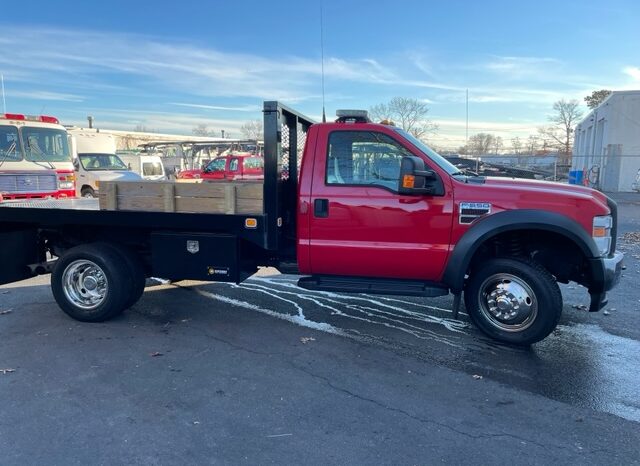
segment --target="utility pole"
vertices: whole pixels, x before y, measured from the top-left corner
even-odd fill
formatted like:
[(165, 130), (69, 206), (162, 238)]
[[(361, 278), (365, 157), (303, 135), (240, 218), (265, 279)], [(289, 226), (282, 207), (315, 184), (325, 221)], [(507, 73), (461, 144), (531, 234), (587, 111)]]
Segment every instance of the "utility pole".
[(468, 136), (469, 116), (469, 92), (467, 87), (466, 92), (466, 117), (465, 138), (465, 151), (468, 152)]

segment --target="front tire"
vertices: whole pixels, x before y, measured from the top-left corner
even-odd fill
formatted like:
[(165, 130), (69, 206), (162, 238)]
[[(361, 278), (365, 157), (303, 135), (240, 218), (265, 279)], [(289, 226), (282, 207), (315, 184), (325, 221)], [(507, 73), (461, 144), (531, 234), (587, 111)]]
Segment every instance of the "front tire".
[(95, 191), (90, 187), (83, 187), (81, 191), (81, 197), (86, 198), (95, 198), (96, 196)]
[(527, 345), (540, 341), (550, 334), (556, 327), (562, 312), (562, 295), (554, 278), (546, 269), (536, 262), (522, 259), (504, 259), (490, 259), (472, 271), (465, 289), (465, 306), (472, 321), (482, 332), (495, 339), (503, 342), (520, 345)]
[(107, 320), (121, 313), (124, 309), (132, 288), (129, 278), (128, 268), (116, 250), (103, 244), (97, 243), (74, 247), (65, 253), (57, 262), (51, 276), (51, 286), (54, 297), (61, 309), (72, 318), (85, 322), (99, 322)]

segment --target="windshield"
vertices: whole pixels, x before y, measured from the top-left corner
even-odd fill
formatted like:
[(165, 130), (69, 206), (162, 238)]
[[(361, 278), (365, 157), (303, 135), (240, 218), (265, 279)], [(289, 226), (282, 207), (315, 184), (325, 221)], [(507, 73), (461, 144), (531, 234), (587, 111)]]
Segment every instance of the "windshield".
[(399, 128), (392, 128), (397, 132), (419, 149), (432, 160), (441, 168), (451, 175), (455, 174), (461, 171), (421, 141), (406, 131)]
[(67, 138), (67, 133), (63, 130), (49, 128), (29, 127), (24, 127), (21, 129), (23, 141), (25, 146), (25, 158), (30, 161), (37, 162), (60, 162), (71, 161)]
[(84, 169), (88, 171), (111, 170), (127, 170), (128, 168), (122, 160), (116, 154), (79, 154), (80, 161)]
[(163, 175), (163, 167), (161, 162), (143, 162), (142, 166), (143, 176), (159, 176)]
[(0, 126), (0, 163), (4, 161), (15, 161), (23, 159), (20, 151), (18, 133), (17, 127), (13, 126)]

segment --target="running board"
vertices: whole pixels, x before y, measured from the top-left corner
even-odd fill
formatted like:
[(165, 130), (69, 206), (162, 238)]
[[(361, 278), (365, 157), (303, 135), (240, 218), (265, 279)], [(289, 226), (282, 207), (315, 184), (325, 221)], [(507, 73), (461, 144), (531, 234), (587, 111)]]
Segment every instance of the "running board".
[(441, 285), (424, 281), (391, 279), (338, 276), (311, 276), (309, 277), (303, 277), (298, 280), (298, 286), (305, 289), (316, 291), (328, 291), (344, 293), (362, 293), (431, 297), (445, 296), (449, 293), (449, 289)]

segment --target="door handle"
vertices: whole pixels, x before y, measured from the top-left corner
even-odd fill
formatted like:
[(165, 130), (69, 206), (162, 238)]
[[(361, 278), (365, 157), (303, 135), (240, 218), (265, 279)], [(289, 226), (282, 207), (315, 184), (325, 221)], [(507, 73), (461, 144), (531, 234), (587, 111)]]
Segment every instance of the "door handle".
[(413, 197), (399, 198), (399, 202), (402, 204), (414, 204), (420, 202), (422, 199), (420, 197), (416, 196)]
[(329, 213), (329, 203), (328, 199), (314, 199), (314, 216), (318, 218), (327, 218)]

